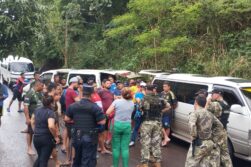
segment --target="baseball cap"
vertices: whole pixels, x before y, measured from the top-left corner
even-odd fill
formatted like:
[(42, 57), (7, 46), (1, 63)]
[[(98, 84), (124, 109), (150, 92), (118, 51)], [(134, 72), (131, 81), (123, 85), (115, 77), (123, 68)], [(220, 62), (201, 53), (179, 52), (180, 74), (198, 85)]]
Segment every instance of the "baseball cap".
[(69, 83), (77, 83), (78, 82), (78, 78), (76, 77), (74, 77), (70, 79)]
[(83, 84), (83, 95), (89, 95), (93, 93), (94, 91), (94, 87), (90, 85), (86, 84)]
[(128, 82), (124, 82), (124, 87), (129, 87), (129, 83)]
[(147, 85), (145, 82), (141, 81), (140, 84), (141, 88), (142, 87), (148, 86)]
[(196, 95), (200, 95), (201, 94), (206, 96), (207, 98), (208, 93), (206, 89), (200, 89), (199, 91), (194, 94)]
[(211, 93), (214, 94), (212, 93), (223, 94), (223, 91), (221, 89), (217, 88), (213, 89)]

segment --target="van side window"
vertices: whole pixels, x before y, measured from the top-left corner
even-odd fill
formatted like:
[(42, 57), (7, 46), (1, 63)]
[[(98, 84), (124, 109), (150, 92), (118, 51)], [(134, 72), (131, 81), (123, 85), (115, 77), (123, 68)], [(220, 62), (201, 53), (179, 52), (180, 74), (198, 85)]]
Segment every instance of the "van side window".
[(206, 85), (193, 84), (187, 83), (181, 83), (177, 82), (176, 85), (176, 96), (178, 101), (190, 104), (194, 104), (195, 97), (195, 93), (199, 91), (200, 89), (204, 89), (208, 90), (208, 86)]
[(223, 98), (229, 105), (230, 106), (234, 104), (238, 104), (242, 106), (244, 105), (240, 102), (240, 100), (239, 99), (233, 91), (229, 90), (224, 90), (223, 88)]
[[(153, 84), (157, 85), (157, 92), (160, 93), (163, 91), (163, 83), (167, 80), (161, 80), (158, 79), (154, 80)], [(174, 93), (174, 95), (176, 91), (175, 88), (175, 83), (172, 81), (166, 81), (170, 83), (171, 87), (171, 89)]]

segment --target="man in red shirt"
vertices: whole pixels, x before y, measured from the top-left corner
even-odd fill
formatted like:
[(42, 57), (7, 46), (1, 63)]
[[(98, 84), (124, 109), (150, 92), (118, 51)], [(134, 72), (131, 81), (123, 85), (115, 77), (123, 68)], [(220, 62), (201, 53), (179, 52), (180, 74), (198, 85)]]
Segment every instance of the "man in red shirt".
[[(114, 95), (110, 92), (111, 82), (109, 80), (105, 79), (102, 81), (103, 87), (98, 93), (101, 99), (104, 113), (106, 113), (107, 109), (109, 108), (112, 103), (114, 99)], [(111, 134), (109, 134), (109, 126), (111, 122), (111, 119), (108, 119), (104, 128), (104, 132), (102, 133), (103, 137), (103, 139), (105, 139), (108, 144), (111, 139)], [(108, 153), (110, 154), (111, 152), (105, 149), (104, 148), (103, 151), (101, 147), (101, 153)]]
[(7, 109), (8, 112), (10, 112), (10, 108), (14, 100), (15, 101), (17, 98), (18, 100), (18, 112), (23, 112), (21, 111), (22, 95), (24, 85), (24, 81), (25, 77), (23, 71), (20, 75), (20, 76), (17, 80), (13, 90), (13, 98), (11, 100)]
[[(82, 93), (83, 92), (77, 92), (78, 88), (78, 79), (77, 77), (73, 77), (72, 79), (71, 77), (69, 84), (70, 84), (66, 91), (65, 97), (65, 101), (66, 111), (67, 111), (70, 105), (77, 101), (80, 101)], [(63, 138), (63, 142), (64, 148), (63, 146), (62, 152), (65, 152), (66, 154), (66, 164), (67, 164), (71, 163), (69, 161), (71, 157), (70, 156), (70, 137), (71, 124), (69, 123), (65, 123), (66, 128), (64, 130)]]

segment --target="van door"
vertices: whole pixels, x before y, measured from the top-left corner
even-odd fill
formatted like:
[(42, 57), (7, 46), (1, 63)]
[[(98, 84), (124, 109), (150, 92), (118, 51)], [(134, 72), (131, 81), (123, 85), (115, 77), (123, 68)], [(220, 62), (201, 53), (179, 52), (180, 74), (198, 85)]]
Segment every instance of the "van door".
[(189, 114), (194, 111), (194, 105), (195, 97), (195, 93), (202, 89), (208, 90), (208, 85), (204, 85), (200, 84), (190, 83), (176, 82), (175, 86), (176, 92), (176, 96), (178, 101), (178, 105), (175, 111), (174, 121), (172, 123), (172, 131), (178, 135), (183, 137), (186, 139), (190, 139), (190, 130), (188, 124), (188, 122)]
[(190, 142), (191, 137), (189, 128), (188, 123), (189, 114), (194, 111), (194, 107), (195, 93), (199, 91), (200, 89), (204, 89), (208, 90), (208, 85), (199, 84), (191, 83), (187, 83), (176, 81), (167, 80), (155, 79), (152, 83), (157, 85), (157, 91), (159, 92), (163, 91), (163, 83), (164, 81), (168, 81), (171, 85), (171, 89), (175, 95), (178, 101), (178, 104), (176, 109), (175, 110), (173, 119), (171, 127), (172, 135), (185, 141)]
[[(228, 135), (233, 145), (235, 153), (240, 153), (243, 155), (248, 155), (249, 153), (249, 139), (250, 119), (249, 114), (245, 113), (241, 114), (235, 113), (230, 111), (230, 115), (228, 120), (229, 122), (227, 125), (227, 129)], [(240, 95), (238, 90), (236, 88), (214, 85), (214, 88), (218, 88), (222, 90), (223, 90), (223, 98), (229, 105), (230, 106), (234, 104), (238, 104), (242, 106), (243, 108), (244, 109), (249, 106), (245, 106), (243, 101)]]

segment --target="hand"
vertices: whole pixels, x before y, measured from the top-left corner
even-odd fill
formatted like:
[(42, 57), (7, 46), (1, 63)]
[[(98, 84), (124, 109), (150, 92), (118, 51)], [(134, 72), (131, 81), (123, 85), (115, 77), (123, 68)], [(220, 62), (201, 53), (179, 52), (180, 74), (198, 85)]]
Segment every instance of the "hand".
[(59, 137), (55, 137), (57, 138), (54, 138), (57, 145), (58, 144), (60, 143), (60, 138)]
[(30, 125), (31, 124), (31, 120), (29, 119), (27, 119), (26, 122), (27, 125)]

